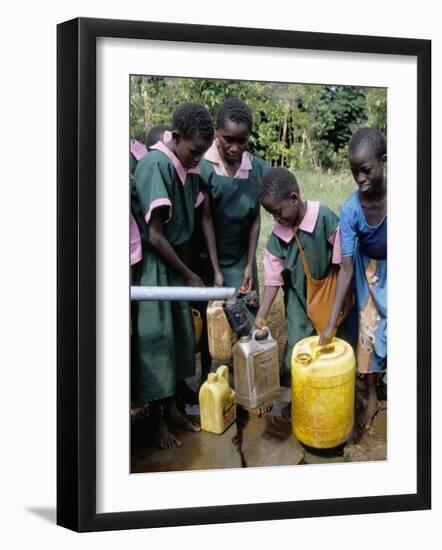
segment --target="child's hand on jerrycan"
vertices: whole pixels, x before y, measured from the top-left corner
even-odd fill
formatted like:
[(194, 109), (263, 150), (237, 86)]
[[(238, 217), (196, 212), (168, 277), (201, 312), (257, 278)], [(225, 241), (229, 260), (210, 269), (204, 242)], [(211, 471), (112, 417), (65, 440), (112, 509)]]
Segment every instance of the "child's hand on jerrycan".
[(331, 327), (327, 326), (324, 331), (320, 335), (318, 343), (318, 347), (323, 347), (328, 345), (331, 341), (334, 335), (335, 331), (334, 327)]
[(262, 339), (266, 337), (268, 333), (268, 329), (267, 324), (265, 319), (260, 318), (256, 318), (254, 322), (254, 329), (258, 330), (257, 331), (256, 334), (256, 338), (258, 339)]

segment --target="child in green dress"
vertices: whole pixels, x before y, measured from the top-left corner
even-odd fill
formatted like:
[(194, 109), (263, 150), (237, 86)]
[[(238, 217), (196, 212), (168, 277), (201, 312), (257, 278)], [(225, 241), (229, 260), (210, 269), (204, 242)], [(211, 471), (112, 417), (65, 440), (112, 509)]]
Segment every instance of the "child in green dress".
[(269, 167), (265, 161), (247, 152), (248, 143), (253, 126), (252, 113), (245, 103), (238, 99), (229, 99), (220, 106), (216, 114), (215, 141), (200, 164), (202, 177), (209, 195), (220, 267), (223, 277), (225, 286), (237, 288), (246, 291), (257, 288), (257, 273), (255, 256), (260, 227), (260, 216), (259, 193), (262, 179)]
[[(280, 287), (284, 290), (287, 342), (281, 366), (281, 384), (290, 388), (291, 380), (290, 356), (294, 345), (303, 338), (314, 335), (316, 331), (306, 312), (306, 278), (299, 250), (294, 236), (296, 232), (305, 254), (312, 277), (316, 279), (322, 279), (326, 277), (332, 263), (339, 264), (341, 260), (338, 218), (328, 207), (316, 201), (307, 201), (302, 199), (299, 186), (294, 175), (284, 168), (273, 168), (265, 176), (262, 183), (260, 198), (262, 206), (274, 217), (276, 222), (273, 227), (264, 254), (264, 282), (265, 286), (261, 305), (256, 316), (255, 327), (260, 328), (265, 324), (265, 320)], [(290, 403), (283, 411), (283, 418), (290, 418)]]
[[(209, 113), (203, 106), (196, 103), (185, 103), (178, 107), (173, 116), (171, 138), (165, 143), (159, 140), (139, 162), (133, 179), (132, 208), (140, 229), (143, 250), (139, 283), (142, 286), (203, 286), (201, 278), (188, 268), (186, 248), (194, 229), (194, 210), (205, 198), (200, 188), (199, 161), (212, 143), (214, 132)], [(151, 414), (155, 424), (155, 439), (158, 446), (165, 449), (179, 447), (183, 444), (172, 432), (173, 426), (193, 431), (200, 431), (200, 427), (194, 423), (177, 407), (175, 395), (178, 383), (195, 373), (194, 340), (194, 331), (189, 302), (145, 301), (139, 303), (135, 333), (135, 352), (133, 357), (131, 386), (133, 403), (142, 404), (149, 402)], [(219, 273), (213, 230), (210, 219), (202, 226), (206, 236), (209, 255), (213, 263), (214, 272)], [(209, 217), (209, 207), (204, 211)]]
[[(234, 287), (242, 292), (253, 290), (258, 291), (258, 282), (255, 256), (260, 228), (260, 216), (259, 193), (262, 179), (269, 167), (265, 161), (247, 152), (249, 139), (253, 128), (253, 119), (251, 111), (244, 102), (238, 99), (228, 99), (219, 108), (216, 114), (215, 131), (215, 141), (200, 164), (201, 172), (210, 201), (211, 211), (216, 238), (217, 251), (223, 284), (228, 287)], [(210, 265), (203, 251), (195, 260), (196, 269), (203, 277), (207, 285), (214, 283)], [(206, 377), (210, 369), (211, 359), (208, 349), (206, 327), (204, 327), (201, 348), (202, 379)], [(256, 309), (252, 306), (245, 311), (251, 324), (254, 320)]]

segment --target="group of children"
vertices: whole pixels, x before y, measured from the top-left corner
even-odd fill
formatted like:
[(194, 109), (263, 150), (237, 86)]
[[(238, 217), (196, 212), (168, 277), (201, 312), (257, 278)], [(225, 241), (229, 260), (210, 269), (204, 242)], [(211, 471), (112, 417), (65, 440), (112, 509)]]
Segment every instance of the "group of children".
[[(252, 112), (242, 100), (229, 99), (219, 107), (214, 124), (207, 110), (198, 103), (183, 103), (174, 112), (171, 126), (154, 127), (146, 143), (147, 152), (138, 156), (137, 147), (132, 150), (134, 164), (138, 162), (131, 181), (131, 262), (136, 267), (132, 283), (144, 286), (229, 286), (244, 292), (258, 289), (256, 251), (260, 229), (260, 205), (276, 219), (264, 255), (264, 290), (260, 307), (248, 310), (249, 321), (257, 327), (262, 327), (280, 286), (284, 290), (287, 342), (281, 368), (281, 384), (290, 387), (290, 354), (295, 342), (316, 332), (306, 304), (306, 277), (303, 256), (313, 279), (324, 279), (332, 268), (340, 266), (333, 306), (327, 314), (328, 322), (320, 335), (319, 345), (325, 345), (335, 335), (342, 315), (354, 301), (357, 314), (353, 316), (358, 326), (357, 361), (360, 372), (365, 373), (368, 389), (364, 426), (368, 429), (377, 410), (376, 373), (386, 370), (386, 234), (387, 182), (384, 172), (386, 157), (385, 139), (377, 129), (364, 128), (355, 133), (349, 145), (348, 158), (357, 189), (341, 208), (340, 219), (326, 206), (311, 200), (304, 200), (295, 176), (284, 168), (271, 168), (264, 160), (250, 154), (247, 149), (253, 126)], [(138, 303), (134, 313), (131, 387), (133, 407), (149, 403), (149, 413), (154, 419), (156, 445), (165, 449), (182, 446), (173, 428), (199, 431), (200, 427), (186, 415), (180, 401), (188, 390), (184, 380), (195, 374), (194, 330), (189, 302), (145, 301)], [(203, 333), (201, 353), (203, 382), (210, 369), (211, 360)], [(267, 412), (272, 404), (266, 404), (257, 413)]]

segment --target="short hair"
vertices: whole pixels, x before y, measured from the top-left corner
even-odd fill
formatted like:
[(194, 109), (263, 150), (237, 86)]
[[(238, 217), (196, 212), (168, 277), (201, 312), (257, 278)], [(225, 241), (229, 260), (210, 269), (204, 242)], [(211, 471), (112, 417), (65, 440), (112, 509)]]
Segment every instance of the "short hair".
[(179, 131), (184, 139), (190, 139), (198, 136), (208, 141), (212, 141), (214, 136), (214, 127), (209, 113), (205, 107), (202, 104), (193, 102), (185, 102), (178, 106), (173, 115), (172, 123), (173, 129)]
[(159, 124), (154, 126), (147, 132), (145, 141), (145, 145), (148, 150), (151, 147), (156, 143), (162, 139), (165, 131), (169, 131), (172, 129), (170, 125), (166, 124)]
[(272, 200), (279, 201), (288, 199), (294, 191), (299, 197), (300, 193), (300, 189), (295, 175), (285, 168), (271, 168), (265, 175), (262, 181), (260, 193), (260, 200), (262, 201), (267, 198)]
[(219, 129), (224, 127), (226, 120), (230, 120), (238, 124), (243, 123), (247, 126), (249, 133), (252, 131), (253, 125), (253, 118), (252, 113), (248, 106), (240, 99), (228, 99), (220, 106), (216, 114), (216, 128)]
[(379, 161), (387, 152), (386, 142), (382, 133), (376, 128), (361, 128), (354, 134), (349, 143), (348, 148), (348, 155), (353, 154), (363, 148), (368, 148)]

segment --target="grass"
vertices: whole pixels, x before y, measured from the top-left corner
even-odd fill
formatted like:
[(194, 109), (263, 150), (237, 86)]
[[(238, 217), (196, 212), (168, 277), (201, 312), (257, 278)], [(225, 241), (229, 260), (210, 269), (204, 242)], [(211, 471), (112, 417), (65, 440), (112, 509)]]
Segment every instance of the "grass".
[[(302, 199), (311, 200), (318, 200), (322, 203), (330, 207), (333, 211), (339, 215), (339, 208), (346, 200), (355, 189), (355, 184), (350, 172), (344, 172), (331, 174), (325, 173), (317, 173), (312, 171), (306, 172), (298, 171), (296, 175), (301, 191)], [(284, 308), (282, 292), (279, 292), (273, 305), (267, 321), (273, 336), (279, 343), (281, 354), (285, 341), (285, 321)], [(264, 287), (263, 278), (263, 255), (274, 221), (273, 217), (261, 207), (261, 228), (256, 255), (258, 268), (259, 283), (261, 296)]]

